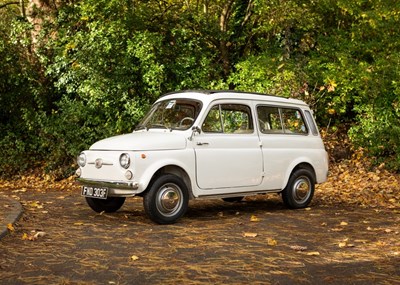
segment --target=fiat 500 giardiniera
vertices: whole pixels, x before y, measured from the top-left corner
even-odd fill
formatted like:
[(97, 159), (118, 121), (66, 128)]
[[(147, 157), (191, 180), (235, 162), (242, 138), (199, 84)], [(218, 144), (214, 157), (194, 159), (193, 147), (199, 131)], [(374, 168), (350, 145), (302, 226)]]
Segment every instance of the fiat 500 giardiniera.
[(303, 101), (259, 94), (229, 91), (183, 91), (165, 95), (156, 101), (149, 112), (132, 133), (116, 136), (98, 141), (78, 156), (77, 179), (82, 186), (82, 194), (91, 208), (97, 212), (115, 212), (123, 205), (127, 197), (142, 196), (145, 212), (152, 221), (161, 224), (174, 223), (187, 211), (189, 199), (208, 198), (221, 198), (226, 202), (239, 201), (249, 195), (264, 193), (281, 193), (284, 204), (291, 208), (306, 208), (312, 199), (316, 183), (326, 182), (328, 171), (328, 158), (310, 108)]

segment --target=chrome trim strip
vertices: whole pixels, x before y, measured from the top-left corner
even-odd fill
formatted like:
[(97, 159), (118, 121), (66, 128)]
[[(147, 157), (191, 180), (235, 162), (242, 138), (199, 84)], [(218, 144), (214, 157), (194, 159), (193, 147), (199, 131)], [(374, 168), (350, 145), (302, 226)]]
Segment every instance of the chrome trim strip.
[(223, 194), (214, 194), (200, 195), (196, 198), (199, 199), (219, 198), (230, 198), (234, 197), (243, 196), (243, 197), (256, 195), (261, 194), (269, 194), (278, 193), (284, 190), (280, 189), (272, 189), (270, 190), (263, 190), (244, 192), (231, 193)]

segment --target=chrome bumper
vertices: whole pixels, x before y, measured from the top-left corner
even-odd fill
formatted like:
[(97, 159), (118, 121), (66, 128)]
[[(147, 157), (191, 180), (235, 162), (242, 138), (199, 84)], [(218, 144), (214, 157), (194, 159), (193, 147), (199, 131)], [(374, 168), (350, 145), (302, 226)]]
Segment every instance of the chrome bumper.
[(113, 181), (104, 181), (94, 180), (82, 178), (77, 178), (76, 180), (79, 184), (87, 186), (106, 187), (111, 189), (132, 190), (136, 190), (140, 187), (138, 182), (133, 182)]

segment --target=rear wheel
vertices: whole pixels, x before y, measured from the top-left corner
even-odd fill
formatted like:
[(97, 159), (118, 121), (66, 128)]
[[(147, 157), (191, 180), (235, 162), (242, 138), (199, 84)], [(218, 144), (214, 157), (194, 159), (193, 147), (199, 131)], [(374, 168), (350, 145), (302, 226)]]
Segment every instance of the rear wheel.
[(294, 171), (291, 176), (289, 180), (287, 185), (282, 192), (282, 197), (283, 201), (287, 207), (294, 209), (307, 207), (311, 201), (313, 197), (315, 189), (315, 181), (314, 174), (310, 170), (305, 168), (301, 168)]
[(165, 174), (155, 179), (151, 185), (148, 192), (144, 193), (143, 203), (145, 211), (151, 220), (159, 224), (168, 224), (175, 223), (178, 219), (184, 215), (187, 210), (189, 198), (188, 191), (186, 186), (182, 179), (175, 175), (169, 174)]
[(115, 212), (121, 208), (125, 201), (125, 197), (109, 197), (106, 199), (99, 199), (86, 197), (86, 201), (89, 206), (96, 212), (104, 212), (102, 211), (109, 213)]

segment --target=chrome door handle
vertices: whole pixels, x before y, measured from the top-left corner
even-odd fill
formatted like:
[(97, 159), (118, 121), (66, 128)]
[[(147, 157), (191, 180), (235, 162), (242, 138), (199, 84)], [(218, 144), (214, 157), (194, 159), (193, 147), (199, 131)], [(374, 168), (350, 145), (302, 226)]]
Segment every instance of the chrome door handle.
[(196, 144), (200, 146), (203, 145), (209, 145), (209, 143), (205, 142), (197, 142)]

